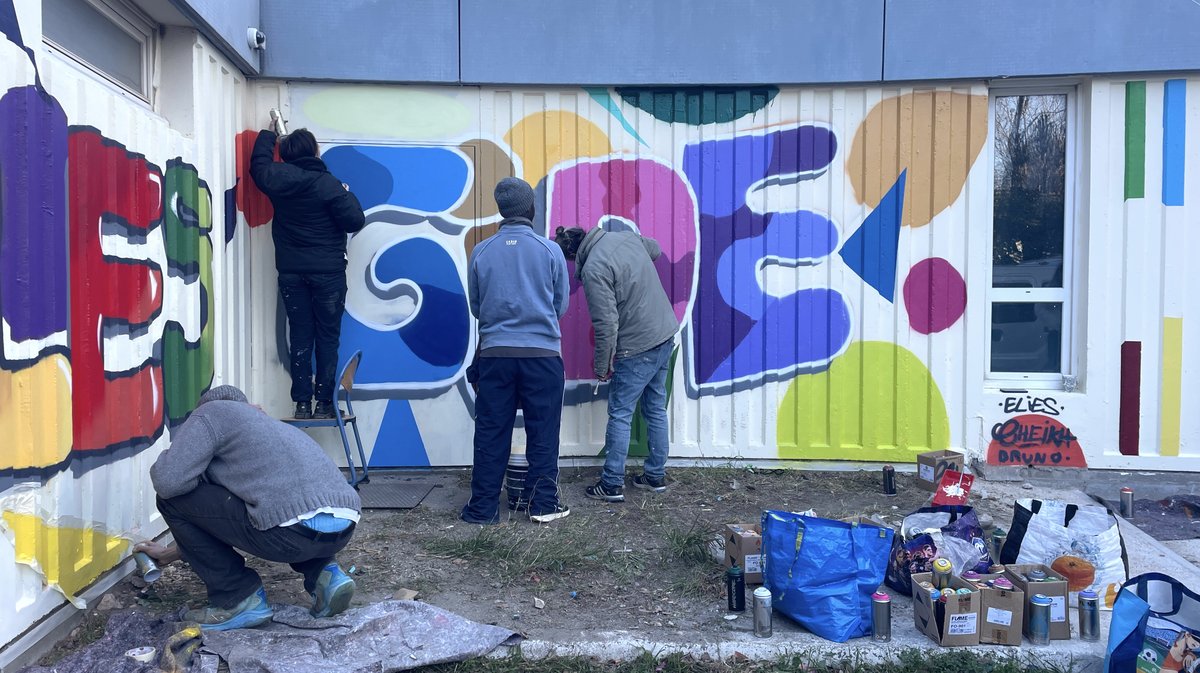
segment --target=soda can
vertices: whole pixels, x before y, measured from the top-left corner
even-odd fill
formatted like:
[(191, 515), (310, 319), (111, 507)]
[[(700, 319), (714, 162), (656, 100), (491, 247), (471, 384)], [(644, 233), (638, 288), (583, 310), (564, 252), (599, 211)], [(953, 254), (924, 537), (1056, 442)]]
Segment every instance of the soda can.
[(889, 465), (885, 465), (882, 469), (883, 477), (883, 491), (885, 496), (894, 496), (897, 494), (895, 478), (895, 471), (893, 466)]
[(1050, 643), (1050, 614), (1052, 602), (1050, 598), (1042, 594), (1035, 594), (1030, 601), (1030, 613), (1028, 625), (1029, 630), (1028, 635), (1032, 644), (1036, 646), (1044, 646)]
[(1126, 519), (1134, 519), (1134, 492), (1132, 488), (1128, 487), (1123, 487), (1120, 491), (1120, 512), (1122, 517)]
[(766, 638), (772, 636), (772, 597), (770, 591), (765, 587), (758, 587), (753, 593), (753, 627), (755, 636)]
[(1100, 640), (1100, 620), (1098, 598), (1097, 592), (1090, 590), (1083, 590), (1078, 593), (1078, 602), (1080, 633), (1081, 640), (1094, 642)]
[(873, 617), (872, 636), (874, 641), (886, 642), (891, 640), (891, 597), (885, 592), (880, 591), (872, 594)]
[(938, 558), (933, 561), (933, 582), (936, 587), (940, 589), (946, 589), (949, 585), (952, 569), (952, 564), (948, 559), (942, 558)]
[(158, 580), (161, 576), (161, 571), (153, 560), (148, 555), (143, 552), (135, 552), (133, 555), (139, 576), (147, 583), (152, 583)]
[(745, 612), (745, 593), (744, 572), (736, 563), (726, 571), (726, 589), (728, 610), (731, 612)]

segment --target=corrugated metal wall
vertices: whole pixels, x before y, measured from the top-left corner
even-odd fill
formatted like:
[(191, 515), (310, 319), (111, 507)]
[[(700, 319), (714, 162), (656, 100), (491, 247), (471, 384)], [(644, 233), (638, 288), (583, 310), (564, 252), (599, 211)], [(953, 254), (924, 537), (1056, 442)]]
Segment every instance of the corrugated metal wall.
[(173, 79), (163, 90), (181, 98), (166, 107), (177, 113), (191, 100), (195, 106), (173, 122), (70, 60), (41, 46), (37, 7), (21, 4), (20, 22), (37, 61), (17, 49), (21, 35), (4, 43), (0, 121), (5, 129), (0, 155), (4, 208), (0, 242), (0, 312), (5, 320), (0, 352), (0, 522), (0, 645), (6, 644), (125, 557), (132, 543), (163, 531), (147, 469), (212, 380), (216, 369), (240, 381), (250, 347), (226, 326), (225, 298), (239, 294), (234, 283), (243, 261), (237, 254), (226, 255), (224, 194), (234, 181), (233, 137), (244, 124), (239, 113), (246, 82), (208, 43), (188, 31), (167, 31), (161, 45)]
[[(473, 324), (463, 316), (466, 260), (475, 243), (496, 229), (491, 187), (502, 175), (521, 175), (540, 192), (538, 226), (636, 227), (664, 245), (658, 270), (682, 324), (671, 396), (672, 454), (678, 457), (888, 461), (909, 461), (921, 450), (954, 447), (1003, 465), (1013, 449), (1022, 460), (1057, 465), (1149, 465), (1163, 433), (1157, 393), (1164, 385), (1185, 410), (1197, 393), (1188, 378), (1197, 354), (1185, 266), (1196, 232), (1178, 224), (1196, 216), (1194, 170), (1186, 174), (1182, 204), (1142, 206), (1120, 198), (1124, 157), (1124, 82), (1086, 82), (1076, 86), (1071, 111), (1075, 233), (1068, 246), (1075, 260), (1068, 369), (1079, 385), (1068, 393), (1058, 381), (1021, 391), (987, 380), (993, 174), (988, 89), (980, 84), (876, 88), (490, 89), (293, 84), (287, 88), (291, 126), (307, 126), (321, 138), (328, 164), (364, 199), (370, 225), (352, 241), (343, 354), (364, 350), (362, 409), (374, 465), (470, 464), (472, 399), (461, 377), (474, 344)], [(604, 388), (593, 396), (590, 329), (581, 291), (563, 322), (567, 388), (562, 436), (564, 456), (596, 456), (602, 448), (605, 422)], [(1136, 459), (1118, 448), (1121, 351), (1131, 332), (1143, 343), (1140, 413), (1142, 446)], [(1143, 117), (1147, 190), (1159, 189), (1164, 110), (1150, 103)], [(1122, 315), (1115, 305), (1151, 309), (1128, 296), (1150, 278), (1179, 295), (1169, 316)], [(1179, 423), (1179, 457), (1160, 464), (1167, 469), (1198, 469), (1195, 426), (1185, 416)], [(1180, 161), (1195, 161), (1195, 81), (1181, 113), (1188, 125)], [(1156, 234), (1129, 246), (1123, 238), (1140, 229), (1173, 232), (1169, 247)], [(1114, 247), (1098, 245), (1122, 229), (1120, 213), (1135, 217)], [(432, 288), (442, 292), (438, 308), (417, 298)], [(1169, 373), (1151, 342), (1166, 344)], [(1149, 99), (1165, 100), (1162, 85), (1151, 83)], [(274, 394), (281, 412), (286, 404), (286, 390)], [(1110, 283), (1130, 284), (1114, 294)]]

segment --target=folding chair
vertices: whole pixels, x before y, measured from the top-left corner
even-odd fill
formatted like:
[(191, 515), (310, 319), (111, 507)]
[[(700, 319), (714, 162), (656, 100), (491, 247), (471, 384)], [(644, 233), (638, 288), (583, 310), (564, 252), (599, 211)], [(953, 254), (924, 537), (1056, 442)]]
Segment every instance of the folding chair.
[[(357, 351), (342, 366), (337, 378), (340, 384), (335, 392), (333, 402), (337, 413), (335, 418), (327, 419), (305, 419), (285, 418), (281, 421), (300, 428), (329, 427), (337, 427), (341, 437), (350, 473), (349, 483), (357, 489), (360, 483), (369, 483), (369, 474), (366, 460), (351, 399), (355, 375), (362, 356), (361, 351)], [(352, 429), (361, 465), (362, 476), (359, 477), (353, 460), (346, 430), (348, 424)], [(345, 415), (341, 414), (340, 401), (345, 401), (346, 409)]]

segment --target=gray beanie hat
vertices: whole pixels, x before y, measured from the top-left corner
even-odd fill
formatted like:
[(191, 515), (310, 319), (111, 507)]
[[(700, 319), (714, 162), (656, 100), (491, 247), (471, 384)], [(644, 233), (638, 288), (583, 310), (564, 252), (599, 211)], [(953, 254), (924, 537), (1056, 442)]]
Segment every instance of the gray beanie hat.
[(248, 402), (247, 398), (243, 392), (235, 386), (229, 385), (220, 385), (205, 392), (201, 397), (199, 401), (198, 406), (210, 401), (223, 401)]
[(505, 218), (528, 216), (534, 208), (535, 194), (529, 184), (522, 180), (514, 177), (508, 177), (501, 180), (495, 187), (494, 196), (501, 216)]

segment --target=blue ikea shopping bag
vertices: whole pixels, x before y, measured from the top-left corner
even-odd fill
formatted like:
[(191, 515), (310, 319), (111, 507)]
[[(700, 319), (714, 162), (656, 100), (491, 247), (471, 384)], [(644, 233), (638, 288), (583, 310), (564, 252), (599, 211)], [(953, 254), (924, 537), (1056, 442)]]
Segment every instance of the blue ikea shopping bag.
[(852, 638), (870, 635), (872, 624), (871, 596), (884, 581), (894, 531), (888, 528), (835, 521), (786, 512), (767, 510), (762, 515), (762, 545), (764, 586), (771, 592), (774, 609), (789, 617), (815, 634), (832, 641), (844, 642)]
[(1195, 593), (1173, 578), (1162, 573), (1147, 573), (1126, 581), (1118, 594), (1113, 607), (1104, 669), (1105, 673), (1123, 673), (1137, 671), (1139, 661), (1156, 666), (1163, 664), (1162, 670), (1193, 671), (1200, 667), (1195, 646), (1200, 643), (1200, 594)]

